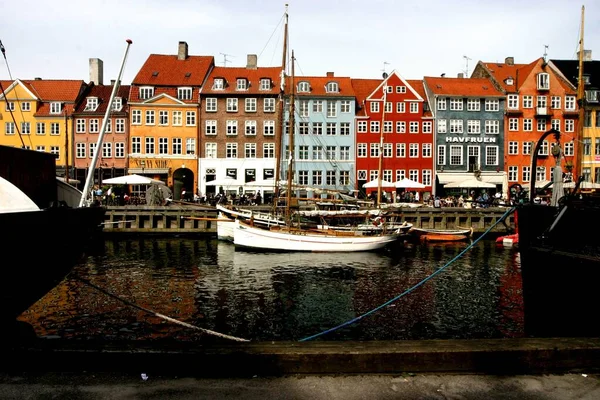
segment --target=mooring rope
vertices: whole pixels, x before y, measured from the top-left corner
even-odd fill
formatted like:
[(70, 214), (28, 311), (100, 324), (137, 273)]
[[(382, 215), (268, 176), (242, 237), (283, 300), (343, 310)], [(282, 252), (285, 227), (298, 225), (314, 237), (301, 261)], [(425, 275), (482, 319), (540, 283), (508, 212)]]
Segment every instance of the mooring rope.
[(376, 312), (389, 305), (418, 288), (450, 266), (452, 263), (461, 257), (476, 244), (481, 240), (497, 225), (513, 212), (514, 212), (516, 208), (512, 207), (501, 217), (485, 231), (485, 232), (451, 260), (418, 283), (397, 296), (361, 315), (339, 325), (305, 338), (298, 340), (302, 342), (311, 340), (350, 325)]
[(132, 307), (155, 316), (166, 320), (173, 323), (181, 325), (188, 328), (195, 329), (210, 335), (239, 342), (248, 342), (251, 340), (236, 337), (224, 334), (210, 330), (198, 327), (194, 325), (184, 322), (175, 319), (153, 311), (142, 307), (119, 297), (90, 282), (90, 281), (73, 274), (72, 273), (69, 277), (77, 280), (111, 297)]

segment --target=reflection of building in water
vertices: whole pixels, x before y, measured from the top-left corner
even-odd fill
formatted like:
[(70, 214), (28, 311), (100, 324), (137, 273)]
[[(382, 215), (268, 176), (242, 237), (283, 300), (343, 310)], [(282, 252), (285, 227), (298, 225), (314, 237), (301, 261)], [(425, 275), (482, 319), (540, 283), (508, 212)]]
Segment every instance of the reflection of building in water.
[[(212, 238), (186, 239), (147, 239), (141, 240), (122, 239), (104, 242), (89, 255), (86, 263), (75, 268), (74, 273), (102, 288), (142, 307), (200, 327), (252, 340), (296, 340), (315, 335), (349, 321), (392, 299), (456, 257), (468, 244), (399, 246), (392, 251), (383, 253), (272, 253), (236, 251), (233, 245)], [(495, 248), (495, 242), (478, 244), (448, 268), (405, 297), (349, 326), (322, 336), (317, 340), (370, 340), (430, 338), (515, 337), (519, 332), (519, 313), (510, 308), (519, 301), (517, 260), (512, 259), (514, 252)], [(32, 324), (39, 335), (59, 335), (69, 338), (138, 340), (142, 339), (213, 340), (210, 336), (134, 309), (74, 279), (67, 279), (20, 317)]]

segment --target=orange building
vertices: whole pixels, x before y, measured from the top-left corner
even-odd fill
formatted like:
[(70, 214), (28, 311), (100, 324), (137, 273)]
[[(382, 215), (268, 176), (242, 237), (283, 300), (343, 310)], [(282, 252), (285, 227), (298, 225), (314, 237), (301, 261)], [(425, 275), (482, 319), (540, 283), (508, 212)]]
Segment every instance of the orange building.
[(214, 56), (189, 56), (187, 42), (179, 42), (178, 55), (165, 55), (151, 54), (133, 80), (129, 96), (130, 134), (128, 172), (139, 174), (162, 180), (172, 188), (174, 199), (179, 200), (183, 190), (190, 194), (196, 192), (198, 185), (198, 169), (197, 152), (199, 129), (199, 93), (210, 71), (214, 66)]
[(533, 174), (536, 174), (536, 186), (552, 180), (552, 174), (555, 164), (551, 149), (554, 140), (553, 136), (548, 136), (538, 154), (538, 163), (535, 171), (531, 171), (531, 157), (534, 147), (541, 136), (552, 128), (561, 132), (562, 159), (563, 169), (569, 171), (569, 165), (575, 165), (578, 143), (574, 140), (578, 127), (578, 108), (576, 98), (576, 92), (558, 71), (550, 66), (544, 58), (540, 58), (529, 64), (515, 64), (513, 57), (507, 57), (504, 63), (491, 63), (479, 61), (471, 77), (481, 77), (490, 78), (494, 84), (506, 94), (505, 133), (505, 167), (507, 171), (509, 184), (518, 183), (527, 187)]

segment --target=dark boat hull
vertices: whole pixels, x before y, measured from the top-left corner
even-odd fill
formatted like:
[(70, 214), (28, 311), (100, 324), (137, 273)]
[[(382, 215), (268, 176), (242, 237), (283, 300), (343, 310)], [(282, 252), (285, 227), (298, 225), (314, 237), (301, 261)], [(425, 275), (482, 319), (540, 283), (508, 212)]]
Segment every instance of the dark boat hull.
[(0, 279), (0, 325), (13, 323), (16, 318), (58, 284), (84, 256), (86, 247), (92, 235), (100, 230), (100, 225), (104, 218), (105, 209), (101, 207), (79, 208), (57, 207), (38, 211), (9, 213), (0, 213), (0, 223), (5, 233), (0, 245), (0, 251), (3, 256), (2, 271), (2, 279)]
[(600, 297), (598, 286), (600, 282), (600, 244), (593, 230), (600, 225), (600, 209), (595, 199), (585, 200), (578, 199), (569, 205), (552, 230), (548, 231), (558, 215), (558, 208), (531, 204), (518, 207), (518, 218), (519, 247), (521, 262), (526, 335), (538, 337), (600, 336), (600, 328), (595, 320)]

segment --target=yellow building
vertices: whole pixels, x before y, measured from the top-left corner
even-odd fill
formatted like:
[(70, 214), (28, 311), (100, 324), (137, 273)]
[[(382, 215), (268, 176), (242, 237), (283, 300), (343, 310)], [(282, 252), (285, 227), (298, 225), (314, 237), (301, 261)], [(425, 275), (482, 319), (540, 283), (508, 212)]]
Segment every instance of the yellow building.
[(87, 86), (86, 82), (79, 80), (22, 80), (18, 79), (13, 81), (0, 81), (2, 88), (0, 95), (0, 118), (2, 129), (0, 136), (0, 144), (9, 146), (25, 148), (55, 154), (58, 175), (64, 175), (66, 167), (73, 165), (72, 143), (73, 139), (72, 128), (72, 114), (74, 107)]

